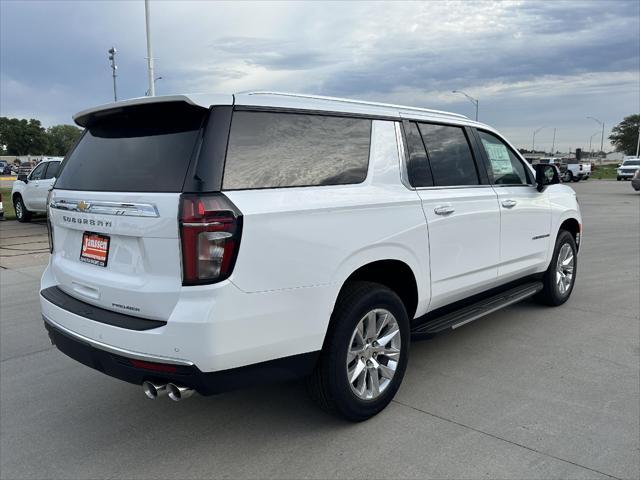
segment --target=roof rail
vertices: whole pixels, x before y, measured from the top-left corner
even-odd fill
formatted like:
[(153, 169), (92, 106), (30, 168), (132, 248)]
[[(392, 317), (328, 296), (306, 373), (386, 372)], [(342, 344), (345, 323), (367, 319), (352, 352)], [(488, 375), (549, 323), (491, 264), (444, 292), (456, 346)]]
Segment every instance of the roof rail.
[(292, 97), (310, 99), (322, 100), (353, 104), (373, 106), (402, 110), (406, 110), (461, 118), (468, 119), (467, 116), (450, 112), (437, 110), (400, 105), (349, 99), (334, 97), (315, 95), (269, 91), (244, 91), (237, 94), (256, 95), (268, 95)]

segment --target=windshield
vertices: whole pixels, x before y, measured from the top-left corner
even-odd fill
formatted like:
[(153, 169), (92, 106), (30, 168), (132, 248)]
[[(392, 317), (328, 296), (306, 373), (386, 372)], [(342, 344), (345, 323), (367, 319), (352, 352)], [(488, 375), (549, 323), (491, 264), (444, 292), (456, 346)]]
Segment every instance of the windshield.
[(623, 166), (640, 166), (640, 160), (628, 160), (623, 162)]
[(55, 187), (61, 189), (91, 191), (168, 192), (181, 192), (186, 174), (207, 110), (185, 105), (158, 104), (150, 106), (122, 109), (116, 113), (96, 118), (87, 128), (82, 138), (63, 165)]

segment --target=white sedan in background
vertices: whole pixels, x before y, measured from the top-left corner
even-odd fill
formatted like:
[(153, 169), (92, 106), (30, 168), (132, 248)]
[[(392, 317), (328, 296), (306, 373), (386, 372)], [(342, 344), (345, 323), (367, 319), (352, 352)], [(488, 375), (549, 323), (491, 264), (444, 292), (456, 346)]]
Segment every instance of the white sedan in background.
[(51, 157), (45, 159), (41, 162), (28, 174), (19, 174), (17, 179), (13, 185), (11, 196), (18, 222), (29, 222), (33, 213), (46, 213), (46, 202), (49, 190), (51, 189), (55, 181), (62, 159), (61, 157)]

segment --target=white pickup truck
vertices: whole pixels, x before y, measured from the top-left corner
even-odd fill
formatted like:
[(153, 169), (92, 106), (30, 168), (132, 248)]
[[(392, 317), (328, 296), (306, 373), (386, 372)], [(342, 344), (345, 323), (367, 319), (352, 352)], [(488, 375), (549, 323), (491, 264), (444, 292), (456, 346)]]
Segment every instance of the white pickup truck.
[(591, 172), (591, 164), (588, 162), (581, 162), (575, 159), (567, 160), (567, 169), (564, 173), (562, 179), (565, 182), (571, 182), (569, 181), (577, 182), (581, 180), (588, 180), (590, 176)]

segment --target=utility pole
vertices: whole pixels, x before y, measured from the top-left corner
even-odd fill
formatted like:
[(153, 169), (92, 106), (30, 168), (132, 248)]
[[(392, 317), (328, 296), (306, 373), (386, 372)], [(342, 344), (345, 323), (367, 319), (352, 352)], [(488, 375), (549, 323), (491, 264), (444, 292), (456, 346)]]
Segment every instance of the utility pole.
[(117, 67), (115, 60), (115, 56), (117, 52), (116, 47), (111, 47), (108, 51), (110, 63), (112, 69), (113, 87), (114, 102), (117, 102), (117, 94), (116, 81), (117, 73), (116, 75)]
[(636, 151), (636, 158), (640, 158), (639, 156), (640, 152), (640, 127), (639, 125), (638, 132), (638, 137)]
[(455, 90), (451, 92), (454, 93), (458, 93), (462, 94), (470, 100), (475, 106), (475, 120), (478, 121), (478, 116), (479, 100), (473, 97), (462, 91)]
[(154, 61), (153, 57), (152, 48), (150, 26), (150, 4), (149, 0), (145, 0), (145, 14), (146, 32), (147, 52), (148, 72), (149, 96), (155, 96), (154, 67)]
[(554, 126), (553, 135), (553, 139), (552, 143), (551, 156), (554, 157), (555, 155), (555, 143), (556, 133), (556, 129)]

